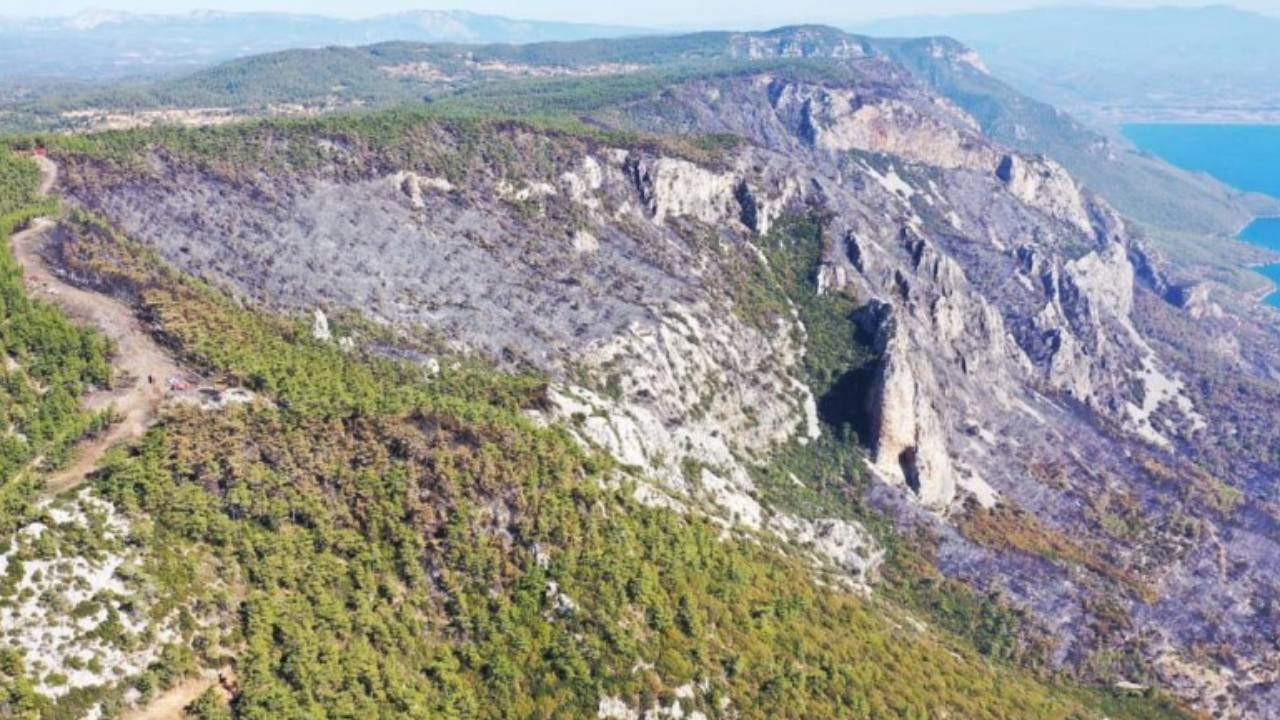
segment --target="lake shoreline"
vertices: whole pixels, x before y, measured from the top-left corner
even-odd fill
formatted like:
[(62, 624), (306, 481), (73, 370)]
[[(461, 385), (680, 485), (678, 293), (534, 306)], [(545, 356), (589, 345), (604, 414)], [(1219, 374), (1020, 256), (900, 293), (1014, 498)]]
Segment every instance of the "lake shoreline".
[[(1280, 124), (1267, 122), (1214, 123), (1201, 118), (1193, 121), (1151, 121), (1126, 123), (1120, 127), (1121, 136), (1138, 149), (1189, 171), (1203, 173), (1243, 193), (1256, 193), (1280, 200)], [(1262, 252), (1240, 266), (1262, 278), (1267, 290), (1256, 294), (1256, 300), (1270, 307), (1280, 308), (1280, 214), (1272, 207), (1257, 206), (1258, 215), (1252, 215), (1232, 236)]]
[[(1280, 226), (1280, 216), (1268, 215), (1255, 217), (1235, 234), (1235, 238), (1277, 256), (1277, 262), (1255, 263), (1248, 263), (1245, 267), (1261, 277), (1269, 287), (1264, 291), (1260, 291), (1254, 299), (1257, 304), (1280, 309), (1280, 250), (1258, 241), (1245, 237), (1245, 232), (1258, 223), (1265, 221), (1272, 221)], [(1278, 233), (1278, 244), (1280, 244), (1280, 233)]]
[[(1253, 215), (1231, 234), (1231, 237), (1245, 241), (1241, 236), (1247, 229), (1255, 223), (1261, 220), (1276, 220), (1280, 221), (1280, 215)], [(1279, 255), (1280, 251), (1274, 251)]]
[(1157, 125), (1168, 126), (1191, 125), (1226, 126), (1280, 126), (1280, 110), (1265, 114), (1260, 114), (1254, 117), (1230, 117), (1222, 115), (1199, 116), (1189, 115), (1182, 117), (1132, 115), (1105, 116), (1108, 125), (1119, 128), (1129, 125)]

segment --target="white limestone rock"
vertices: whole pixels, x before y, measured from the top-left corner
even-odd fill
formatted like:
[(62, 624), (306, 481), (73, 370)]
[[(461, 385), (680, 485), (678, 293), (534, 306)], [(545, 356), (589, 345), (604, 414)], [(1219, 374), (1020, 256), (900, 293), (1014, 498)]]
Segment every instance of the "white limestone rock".
[(327, 342), (333, 339), (327, 316), (320, 308), (313, 310), (312, 337), (317, 340)]
[(1085, 202), (1078, 185), (1062, 167), (1055, 162), (1044, 158), (1029, 159), (1018, 154), (1008, 154), (1001, 158), (996, 169), (997, 177), (1006, 184), (1009, 191), (1025, 203), (1042, 211), (1054, 218), (1068, 223), (1088, 235), (1092, 235), (1093, 228)]

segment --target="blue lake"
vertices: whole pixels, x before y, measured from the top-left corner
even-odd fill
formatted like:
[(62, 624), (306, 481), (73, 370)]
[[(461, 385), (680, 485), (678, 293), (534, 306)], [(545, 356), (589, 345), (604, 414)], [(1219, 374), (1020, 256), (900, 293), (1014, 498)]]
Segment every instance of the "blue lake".
[(1206, 172), (1228, 184), (1244, 190), (1260, 192), (1280, 197), (1280, 125), (1206, 124), (1130, 124), (1123, 127), (1123, 134), (1140, 148), (1183, 168)]
[[(1186, 124), (1130, 124), (1123, 128), (1123, 134), (1141, 149), (1159, 156), (1173, 164), (1191, 170), (1203, 171), (1236, 188), (1280, 197), (1280, 125)], [(1239, 235), (1241, 239), (1280, 252), (1280, 218), (1261, 218), (1245, 228)], [(1280, 264), (1256, 269), (1280, 287)], [(1280, 290), (1267, 298), (1267, 303), (1280, 308)]]

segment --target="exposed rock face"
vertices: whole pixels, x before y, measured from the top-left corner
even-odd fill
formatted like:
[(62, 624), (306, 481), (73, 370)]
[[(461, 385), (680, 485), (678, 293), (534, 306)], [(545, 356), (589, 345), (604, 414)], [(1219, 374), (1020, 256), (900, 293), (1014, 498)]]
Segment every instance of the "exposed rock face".
[(1028, 205), (1038, 208), (1050, 216), (1069, 223), (1086, 234), (1094, 230), (1085, 207), (1085, 201), (1076, 183), (1059, 164), (1045, 159), (1030, 160), (1014, 155), (1006, 155), (1000, 161), (996, 171), (998, 176), (1008, 187), (1010, 191)]
[(402, 192), (408, 200), (411, 206), (416, 209), (423, 209), (425, 205), (423, 198), (424, 192), (450, 192), (455, 188), (447, 179), (438, 177), (422, 177), (415, 173), (402, 171), (391, 176), (392, 184)]
[[(727, 526), (772, 533), (862, 582), (872, 581), (881, 553), (865, 529), (847, 521), (785, 513), (762, 502), (752, 472), (784, 445), (811, 442), (822, 430), (818, 408), (835, 405), (858, 424), (877, 478), (876, 507), (935, 533), (942, 570), (985, 589), (1002, 591), (1061, 639), (1053, 660), (1085, 663), (1091, 654), (1134, 649), (1163, 661), (1151, 670), (1177, 682), (1186, 698), (1221, 688), (1242, 716), (1265, 717), (1268, 697), (1253, 680), (1227, 680), (1195, 649), (1210, 642), (1233, 642), (1239, 667), (1264, 668), (1278, 639), (1273, 610), (1259, 611), (1242, 597), (1276, 598), (1275, 456), (1235, 457), (1205, 431), (1211, 424), (1280, 446), (1261, 421), (1242, 420), (1219, 389), (1238, 375), (1250, 378), (1246, 398), (1275, 398), (1274, 333), (1236, 316), (1206, 331), (1192, 320), (1213, 316), (1203, 299), (1168, 304), (1169, 289), (1124, 220), (1050, 160), (1016, 154), (983, 138), (973, 120), (856, 44), (831, 48), (818, 36), (742, 40), (743, 57), (819, 54), (850, 58), (848, 83), (815, 82), (775, 73), (696, 80), (597, 114), (597, 123), (662, 134), (733, 133), (746, 141), (709, 164), (653, 145), (618, 147), (513, 126), (495, 131), (511, 156), (551, 159), (497, 170), (479, 163), (444, 181), (439, 156), (466, 163), (449, 132), (423, 130), (421, 163), (354, 172), (338, 150), (329, 169), (264, 182), (222, 178), (172, 158), (155, 157), (149, 175), (66, 159), (65, 188), (75, 201), (103, 213), (179, 265), (283, 308), (347, 307), (393, 324), (433, 327), (459, 349), (549, 373), (554, 383), (546, 416), (640, 471), (642, 499), (720, 517)], [(761, 267), (779, 217), (788, 213), (820, 216), (823, 244), (815, 289), (859, 299), (856, 317), (876, 356), (855, 397), (814, 397), (802, 375), (806, 332), (794, 313), (753, 323), (740, 269)], [(1086, 562), (973, 540), (960, 530), (969, 503), (1011, 506), (1036, 519), (1038, 531), (1078, 548)], [(1172, 527), (1212, 530), (1229, 572), (1206, 576), (1211, 551)], [(1170, 623), (1202, 610), (1221, 620), (1197, 636)], [(1213, 508), (1227, 481), (1248, 491), (1241, 510)], [(1127, 619), (1123, 630), (1098, 631), (1100, 598)], [(1216, 347), (1229, 335), (1237, 346), (1206, 360), (1188, 341)], [(1164, 592), (1157, 602), (1134, 588)]]
[(848, 36), (833, 37), (827, 28), (814, 27), (793, 29), (784, 32), (737, 34), (730, 39), (729, 55), (733, 57), (757, 59), (768, 58), (806, 58), (811, 57), (860, 58), (868, 56), (871, 50), (862, 42)]
[(733, 217), (738, 206), (737, 193), (738, 180), (732, 174), (711, 172), (685, 160), (669, 158), (637, 159), (627, 165), (637, 187), (641, 198), (654, 221), (661, 224), (669, 217), (689, 217), (711, 225), (727, 217)]
[(1093, 304), (1093, 310), (1102, 315), (1108, 315), (1123, 322), (1127, 320), (1132, 312), (1135, 287), (1135, 272), (1122, 245), (1113, 242), (1100, 250), (1095, 250), (1080, 258), (1068, 262), (1065, 268), (1075, 290)]
[(328, 341), (332, 339), (332, 335), (326, 314), (322, 311), (317, 309), (313, 312), (312, 335), (315, 339), (323, 341)]
[(994, 167), (995, 157), (991, 148), (980, 141), (978, 129), (972, 120), (943, 100), (921, 107), (898, 98), (784, 82), (764, 77), (768, 84), (769, 97), (781, 120), (805, 143), (823, 150), (836, 152), (854, 150), (889, 154), (915, 161), (948, 168), (973, 168)]
[(1171, 303), (1185, 310), (1195, 319), (1209, 318), (1222, 319), (1225, 314), (1223, 308), (1212, 300), (1212, 287), (1207, 283), (1198, 283), (1188, 286), (1177, 286), (1166, 289), (1165, 298)]
[(943, 429), (924, 378), (917, 380), (918, 374), (929, 372), (926, 365), (918, 362), (919, 350), (909, 347), (904, 335), (898, 333), (890, 320), (885, 331), (888, 336), (881, 351), (882, 360), (870, 395), (870, 409), (874, 464), (882, 474), (907, 485), (927, 508), (942, 510), (951, 503), (955, 495), (955, 482)]

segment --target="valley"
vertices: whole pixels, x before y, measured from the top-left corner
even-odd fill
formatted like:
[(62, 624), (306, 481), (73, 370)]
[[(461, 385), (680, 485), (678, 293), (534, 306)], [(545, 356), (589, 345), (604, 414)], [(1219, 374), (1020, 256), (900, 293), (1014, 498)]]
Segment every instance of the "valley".
[[(260, 55), (137, 88), (23, 105), (25, 130), (6, 139), (0, 173), (3, 390), (9, 399), (0, 492), (0, 715), (20, 718), (773, 718), (1271, 718), (1280, 701), (1280, 320), (1247, 266), (1269, 255), (1232, 234), (1280, 203), (1129, 150), (1001, 83), (969, 49), (949, 39), (881, 40), (814, 25), (768, 31), (489, 46), (401, 43)], [(216, 108), (217, 122), (155, 121), (89, 128), (52, 119), (90, 104), (131, 114)]]
[[(1280, 180), (1275, 171), (1275, 159), (1280, 157), (1280, 125), (1244, 125), (1236, 126), (1181, 124), (1129, 125), (1125, 127), (1125, 134), (1143, 150), (1159, 156), (1185, 169), (1210, 175), (1241, 190), (1280, 195)], [(1280, 270), (1280, 226), (1275, 217), (1263, 216), (1252, 220), (1237, 233), (1238, 238), (1267, 251), (1264, 256), (1248, 259), (1248, 265), (1271, 282), (1270, 288), (1260, 291), (1266, 303), (1280, 308), (1280, 292), (1276, 291), (1275, 279)]]
[(1019, 8), (1004, 12), (897, 17), (860, 25), (856, 31), (892, 36), (946, 35), (968, 45), (982, 55), (995, 73), (1031, 96), (1053, 104), (1094, 125), (1117, 129), (1127, 123), (1280, 123), (1280, 88), (1275, 81), (1276, 52), (1270, 41), (1280, 24), (1272, 3), (1247, 5), (1241, 3), (1174, 6), (1058, 5)]

